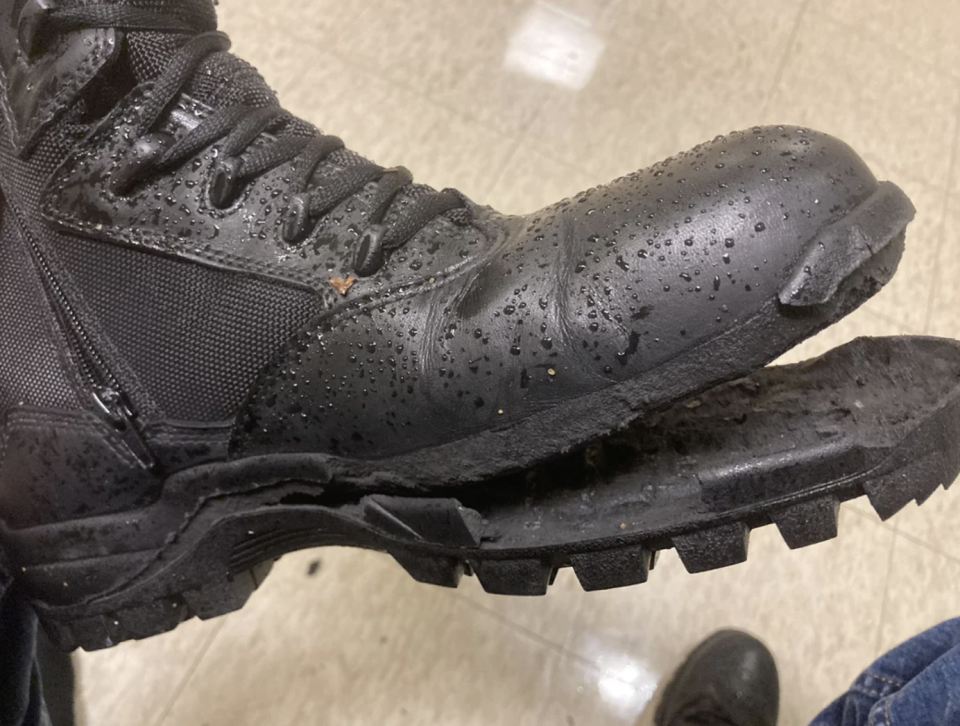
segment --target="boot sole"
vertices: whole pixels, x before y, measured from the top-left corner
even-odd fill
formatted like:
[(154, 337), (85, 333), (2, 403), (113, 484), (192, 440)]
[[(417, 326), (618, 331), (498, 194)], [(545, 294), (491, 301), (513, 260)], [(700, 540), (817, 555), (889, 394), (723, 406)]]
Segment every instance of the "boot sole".
[[(529, 471), (480, 484), (439, 487), (424, 493), (376, 491), (342, 482), (331, 464), (322, 476), (314, 458), (308, 478), (264, 458), (259, 475), (231, 488), (229, 472), (213, 467), (171, 476), (160, 502), (139, 512), (1, 533), (15, 561), (25, 563), (17, 577), (49, 594), (32, 602), (51, 639), (61, 648), (93, 650), (171, 630), (188, 617), (210, 618), (239, 609), (267, 575), (273, 558), (306, 546), (347, 545), (388, 552), (418, 581), (455, 588), (463, 574), (474, 574), (488, 593), (542, 596), (561, 567), (571, 566), (585, 591), (645, 583), (661, 549), (675, 548), (688, 571), (696, 573), (744, 562), (750, 529), (774, 522), (791, 549), (836, 537), (840, 502), (865, 495), (884, 520), (911, 501), (923, 502), (940, 486), (948, 487), (960, 470), (960, 342), (910, 337), (860, 339), (804, 364), (762, 369), (743, 379), (717, 387), (581, 451)], [(79, 603), (70, 601), (70, 584), (115, 581), (123, 573), (123, 582)], [(45, 552), (57, 559), (50, 564), (38, 560)], [(142, 542), (153, 538), (157, 545), (145, 550)]]

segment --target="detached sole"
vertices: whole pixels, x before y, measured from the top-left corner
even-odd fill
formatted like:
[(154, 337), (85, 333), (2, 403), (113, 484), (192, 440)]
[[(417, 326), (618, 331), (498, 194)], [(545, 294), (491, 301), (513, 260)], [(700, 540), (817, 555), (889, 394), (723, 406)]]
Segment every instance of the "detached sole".
[[(912, 501), (923, 502), (940, 486), (948, 487), (960, 471), (960, 343), (932, 337), (859, 339), (805, 364), (763, 369), (746, 378), (716, 388), (578, 452), (527, 472), (473, 485), (375, 493), (338, 475), (335, 463), (306, 480), (293, 477), (289, 462), (262, 461), (262, 476), (229, 493), (214, 470), (168, 483), (163, 501), (139, 513), (2, 534), (20, 560), (45, 550), (62, 554), (55, 563), (32, 562), (19, 573), (35, 594), (34, 606), (52, 639), (61, 647), (92, 650), (170, 630), (189, 617), (211, 618), (240, 608), (262, 580), (274, 558), (302, 547), (348, 545), (389, 552), (417, 581), (454, 587), (464, 574), (474, 574), (488, 592), (515, 595), (543, 595), (560, 567), (571, 566), (586, 591), (645, 583), (661, 549), (674, 547), (690, 572), (701, 572), (745, 561), (750, 530), (774, 522), (791, 548), (801, 547), (836, 537), (839, 503), (865, 495), (883, 519)], [(70, 583), (90, 588), (102, 580), (103, 592), (80, 603), (70, 601)], [(74, 559), (62, 561), (65, 540)], [(156, 546), (142, 549), (153, 536)]]

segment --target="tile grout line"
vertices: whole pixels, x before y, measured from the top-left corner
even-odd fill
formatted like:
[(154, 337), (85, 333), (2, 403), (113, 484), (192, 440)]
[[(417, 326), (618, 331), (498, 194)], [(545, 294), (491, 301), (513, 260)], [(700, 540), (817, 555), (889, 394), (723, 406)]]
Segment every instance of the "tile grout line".
[(855, 515), (893, 533), (897, 532), (892, 523), (883, 520), (877, 521), (875, 513), (867, 513), (853, 506), (849, 506), (851, 502), (858, 501), (859, 498), (842, 503), (844, 504), (842, 511)]
[(563, 655), (558, 653), (554, 653), (549, 671), (546, 678), (545, 689), (544, 688), (545, 695), (535, 722), (537, 726), (544, 726), (547, 710), (552, 702), (553, 688), (554, 682), (563, 661)]
[[(945, 69), (942, 65), (916, 54), (912, 51), (896, 45), (861, 25), (841, 18), (827, 10), (828, 20), (855, 33), (859, 38), (885, 47), (935, 72), (953, 80), (960, 80), (960, 74), (952, 69)], [(810, 0), (805, 0), (808, 4)]]
[(158, 717), (151, 726), (162, 726), (166, 720), (188, 684), (204, 659), (212, 645), (226, 624), (226, 617), (221, 617), (219, 622), (198, 653), (193, 663), (179, 683), (165, 706)]
[[(532, 121), (524, 123), (515, 134), (511, 131), (482, 121), (475, 116), (443, 101), (426, 91), (420, 89), (392, 75), (386, 76), (386, 72), (376, 66), (374, 61), (369, 60), (361, 56), (353, 56), (337, 48), (327, 48), (325, 52), (342, 63), (355, 69), (364, 75), (373, 77), (387, 84), (409, 93), (415, 97), (449, 113), (459, 119), (479, 126), (492, 133), (505, 138), (521, 137), (525, 134)], [(542, 110), (552, 90), (547, 90), (544, 94), (544, 98), (532, 118), (536, 117)]]
[[(584, 608), (586, 604), (586, 593), (580, 599), (566, 635), (564, 641), (561, 652), (557, 654), (555, 662), (548, 686), (547, 695), (543, 703), (537, 722), (537, 726), (546, 726), (545, 722), (547, 711), (552, 701), (553, 692), (552, 687), (558, 671), (566, 657), (567, 653), (573, 652), (571, 645), (572, 637)], [(593, 667), (596, 668), (598, 664), (592, 663)]]
[[(946, 248), (946, 237), (948, 226), (948, 219), (951, 212), (951, 202), (953, 195), (953, 186), (957, 178), (958, 156), (958, 148), (960, 148), (960, 102), (959, 100), (955, 114), (955, 123), (954, 136), (951, 144), (950, 159), (946, 181), (946, 192), (943, 203), (942, 214), (938, 230), (938, 237), (936, 251), (934, 256), (936, 273), (928, 294), (923, 330), (924, 334), (929, 334), (933, 318), (933, 313), (942, 278), (940, 270), (940, 258)], [(956, 85), (960, 90), (960, 81)]]
[(473, 609), (493, 618), (509, 629), (559, 654), (563, 654), (565, 650), (564, 646), (549, 639), (522, 625), (511, 620), (495, 610), (475, 601), (471, 598), (458, 592), (452, 592), (452, 596), (462, 603)]
[(896, 530), (895, 534), (900, 538), (947, 560), (956, 565), (960, 565), (960, 557), (941, 550), (927, 542), (916, 536), (900, 530)]
[(908, 334), (911, 326), (901, 320), (881, 311), (868, 307), (869, 301), (858, 311), (875, 318), (882, 322), (892, 325), (900, 329), (904, 334)]
[(896, 531), (894, 531), (891, 540), (889, 553), (888, 555), (883, 594), (881, 601), (875, 641), (875, 656), (879, 656), (882, 653), (881, 646), (883, 634), (883, 628), (885, 621), (889, 604), (893, 562), (898, 540)]
[[(500, 613), (481, 604), (459, 593), (452, 593), (455, 597), (470, 607), (492, 617), (506, 627), (563, 657), (568, 657), (599, 672), (603, 672), (601, 667), (591, 659), (578, 652), (545, 637), (507, 618)], [(569, 632), (566, 640), (569, 641)]]
[(760, 118), (764, 119), (769, 109), (770, 104), (776, 90), (779, 86), (793, 52), (802, 22), (806, 13), (810, 0), (804, 0), (797, 14), (797, 17), (792, 28), (785, 45), (785, 49), (775, 72), (773, 80), (766, 94), (760, 113)]
[(894, 535), (926, 550), (931, 553), (944, 558), (955, 564), (960, 565), (960, 556), (944, 551), (920, 538), (901, 529), (898, 522), (881, 521), (877, 521), (874, 516), (858, 509), (854, 507), (845, 507), (843, 511), (847, 512), (870, 522), (890, 532)]

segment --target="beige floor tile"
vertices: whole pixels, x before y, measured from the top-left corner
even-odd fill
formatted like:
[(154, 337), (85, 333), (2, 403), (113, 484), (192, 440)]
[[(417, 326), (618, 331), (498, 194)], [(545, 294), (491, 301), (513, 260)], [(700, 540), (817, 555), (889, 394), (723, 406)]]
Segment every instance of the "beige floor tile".
[[(955, 203), (947, 213), (943, 233), (943, 241), (937, 261), (935, 282), (929, 329), (930, 334), (947, 337), (960, 338), (960, 263), (960, 257), (957, 253), (960, 248), (960, 204)], [(950, 491), (939, 490), (921, 507), (911, 505), (897, 517), (898, 526), (903, 532), (921, 540), (930, 546), (960, 559), (960, 539), (956, 524), (960, 519), (960, 490), (955, 488)], [(960, 194), (956, 194), (951, 198), (960, 202)]]
[(916, 538), (930, 547), (960, 560), (960, 529), (957, 524), (960, 520), (960, 486), (954, 486), (949, 490), (938, 489), (931, 498), (921, 506), (911, 504), (897, 516), (897, 524), (899, 531)]
[[(515, 724), (532, 723), (539, 713), (557, 653), (441, 589), (415, 583), (386, 555), (346, 550), (317, 550), (285, 557), (247, 607), (227, 622), (164, 723), (168, 726), (234, 726), (270, 724), (389, 724), (398, 723)], [(322, 565), (313, 577), (308, 576), (310, 563), (319, 559)]]
[(884, 160), (891, 179), (896, 181), (901, 173), (935, 186), (946, 187), (950, 162), (949, 144), (957, 127), (957, 116), (960, 87), (954, 78), (934, 67), (892, 49), (884, 42), (856, 32), (848, 26), (825, 19), (822, 15), (808, 11), (804, 16), (784, 72), (767, 108), (765, 121), (806, 125), (842, 138), (870, 160)]
[(289, 37), (295, 29), (299, 29), (297, 35), (310, 41), (319, 47), (328, 43), (340, 34), (348, 21), (361, 15), (375, 0), (352, 0), (348, 3), (337, 0), (312, 0), (306, 3), (275, 2), (271, 0), (225, 0), (218, 3), (219, 29), (229, 34), (234, 43), (233, 50), (254, 63), (251, 47), (259, 46), (255, 52), (259, 56), (268, 53), (284, 54), (290, 51)]
[(861, 30), (921, 60), (955, 73), (960, 69), (960, 47), (956, 42), (956, 29), (960, 24), (960, 5), (952, 0), (918, 0), (910, 2), (899, 0), (811, 0), (808, 12), (814, 17), (829, 15)]
[(937, 262), (937, 274), (929, 330), (930, 334), (947, 337), (960, 338), (960, 192), (952, 194), (944, 225), (943, 242)]
[(606, 181), (599, 179), (593, 174), (568, 165), (536, 150), (524, 142), (507, 164), (493, 187), (480, 201), (506, 213), (515, 214), (530, 213)]
[(476, 607), (484, 610), (558, 647), (564, 647), (572, 626), (578, 614), (585, 595), (571, 568), (564, 568), (559, 572), (555, 581), (545, 597), (514, 597), (487, 594), (475, 578), (464, 578), (455, 594), (469, 601)]
[[(579, 726), (629, 724), (643, 710), (657, 688), (696, 643), (718, 627), (741, 627), (765, 639), (777, 657), (784, 687), (782, 724), (805, 723), (875, 657), (881, 601), (894, 533), (849, 512), (842, 513), (839, 539), (801, 550), (789, 551), (773, 527), (753, 532), (749, 562), (733, 568), (694, 576), (688, 575), (673, 552), (665, 552), (647, 584), (631, 589), (588, 595), (567, 647), (581, 658), (564, 660), (556, 676), (543, 724), (575, 723)], [(596, 667), (584, 668), (584, 660)]]
[(79, 682), (78, 704), (89, 726), (127, 726), (131, 724), (154, 726), (181, 687), (186, 683), (192, 670), (224, 622), (220, 620), (208, 622), (191, 621), (182, 625), (173, 632), (144, 641), (124, 643), (111, 649), (89, 653), (80, 651), (74, 656)]
[(726, 5), (724, 13), (703, 13), (701, 0), (685, 0), (674, 3), (639, 3), (619, 21), (622, 39), (611, 40), (593, 81), (579, 93), (555, 90), (530, 129), (530, 142), (566, 162), (588, 170), (605, 180), (636, 170), (721, 133), (755, 124), (799, 8), (786, 0), (751, 0)]
[(960, 600), (960, 563), (898, 536), (894, 546), (888, 589), (885, 598), (884, 616), (879, 639), (881, 653), (945, 620), (956, 617), (960, 612), (957, 605)]
[(403, 165), (413, 172), (416, 180), (440, 188), (455, 186), (472, 198), (486, 193), (516, 146), (516, 139), (491, 131), (488, 127), (426, 99), (409, 88), (397, 85), (326, 52), (323, 45), (288, 37), (286, 29), (270, 25), (256, 26), (256, 18), (234, 19), (233, 24), (241, 29), (234, 48), (255, 63), (287, 109), (322, 128), (325, 132), (340, 136), (351, 149), (386, 167)]
[(541, 105), (549, 86), (541, 81), (505, 68), (505, 62), (511, 36), (521, 25), (528, 3), (517, 0), (498, 0), (491, 2), (450, 3), (443, 0), (424, 0), (413, 3), (403, 0), (384, 0), (378, 3), (375, 10), (343, 24), (331, 47), (344, 58), (367, 67), (393, 84), (401, 84), (445, 105), (454, 110), (503, 131), (516, 133), (525, 127)]

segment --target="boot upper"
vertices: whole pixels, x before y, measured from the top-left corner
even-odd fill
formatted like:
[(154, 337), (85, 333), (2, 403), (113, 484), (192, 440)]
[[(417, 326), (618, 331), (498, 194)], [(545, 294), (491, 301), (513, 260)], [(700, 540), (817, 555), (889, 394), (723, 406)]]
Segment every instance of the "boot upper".
[[(831, 137), (794, 127), (768, 127), (733, 133), (649, 168), (525, 216), (505, 216), (454, 193), (405, 183), (384, 210), (382, 190), (393, 169), (371, 180), (289, 235), (292, 213), (308, 191), (317, 195), (371, 162), (340, 148), (306, 169), (299, 155), (244, 178), (225, 202), (221, 188), (231, 172), (260, 163), (289, 139), (320, 134), (306, 123), (286, 117), (267, 127), (238, 152), (221, 135), (168, 169), (149, 170), (157, 144), (187, 143), (222, 109), (238, 108), (238, 125), (277, 102), (255, 70), (222, 49), (208, 52), (149, 129), (141, 125), (190, 34), (80, 27), (22, 48), (32, 26), (22, 17), (45, 12), (40, 0), (2, 0), (0, 185), (24, 243), (36, 246), (90, 344), (145, 424), (205, 431), (230, 440), (234, 456), (285, 450), (374, 458), (394, 455), (515, 423), (549, 408), (659, 371), (684, 352), (704, 345), (772, 303), (816, 233), (875, 191), (878, 182), (852, 150)], [(445, 195), (438, 212), (363, 269), (372, 236), (402, 225), (437, 195)], [(209, 2), (191, 2), (172, 12), (174, 26), (179, 12), (211, 33), (216, 20)], [(61, 361), (68, 377), (76, 361)], [(133, 179), (118, 189), (118, 175)]]

